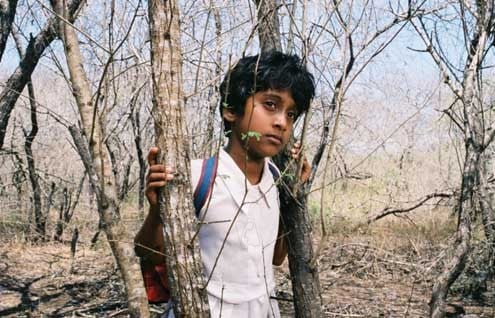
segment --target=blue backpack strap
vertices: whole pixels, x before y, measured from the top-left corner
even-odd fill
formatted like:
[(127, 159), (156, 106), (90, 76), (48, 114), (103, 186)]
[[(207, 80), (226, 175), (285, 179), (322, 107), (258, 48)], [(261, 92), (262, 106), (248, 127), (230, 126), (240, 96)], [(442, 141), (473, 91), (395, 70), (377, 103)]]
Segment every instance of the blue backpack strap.
[[(193, 195), (194, 199), (194, 204), (196, 216), (199, 217), (200, 212), (212, 190), (216, 176), (218, 163), (218, 156), (213, 156), (203, 161), (201, 173), (200, 178), (197, 185)], [(273, 163), (269, 162), (268, 166), (271, 173), (276, 182), (280, 177), (280, 173), (277, 167)]]
[(194, 192), (194, 204), (196, 216), (199, 217), (200, 212), (204, 205), (210, 193), (211, 193), (216, 175), (218, 163), (218, 156), (213, 156), (203, 161), (201, 173), (199, 181)]
[(269, 169), (272, 175), (275, 182), (277, 182), (280, 177), (280, 173), (277, 167), (271, 162), (268, 163)]

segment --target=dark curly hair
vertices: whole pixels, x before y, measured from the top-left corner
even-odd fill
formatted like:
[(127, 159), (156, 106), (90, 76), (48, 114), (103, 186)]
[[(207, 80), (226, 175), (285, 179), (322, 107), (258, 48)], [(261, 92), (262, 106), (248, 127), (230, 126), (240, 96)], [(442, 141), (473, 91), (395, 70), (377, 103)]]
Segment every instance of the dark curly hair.
[[(244, 57), (231, 69), (227, 73), (220, 87), (220, 112), (222, 115), (225, 108), (232, 110), (235, 114), (243, 116), (244, 112), (246, 100), (252, 95), (260, 91), (264, 91), (269, 89), (282, 90), (288, 90), (295, 102), (298, 116), (307, 111), (311, 101), (315, 93), (314, 76), (310, 73), (297, 55), (288, 55), (278, 51), (270, 51), (257, 55)], [(231, 129), (230, 123), (224, 120), (225, 133)]]

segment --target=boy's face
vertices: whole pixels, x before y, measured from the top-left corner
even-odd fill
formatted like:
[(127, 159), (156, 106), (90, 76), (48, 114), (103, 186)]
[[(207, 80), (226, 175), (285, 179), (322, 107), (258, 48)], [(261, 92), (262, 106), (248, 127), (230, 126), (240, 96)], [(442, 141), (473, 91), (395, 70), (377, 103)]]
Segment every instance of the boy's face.
[(294, 122), (297, 116), (297, 111), (295, 103), (289, 90), (276, 90), (270, 89), (258, 92), (246, 99), (244, 115), (238, 115), (230, 111), (224, 111), (224, 118), (231, 123), (232, 130), (231, 137), (237, 140), (231, 140), (232, 145), (237, 144), (242, 146), (247, 152), (250, 158), (254, 159), (258, 158), (271, 157), (277, 154), (284, 148), (288, 141), (292, 132)]

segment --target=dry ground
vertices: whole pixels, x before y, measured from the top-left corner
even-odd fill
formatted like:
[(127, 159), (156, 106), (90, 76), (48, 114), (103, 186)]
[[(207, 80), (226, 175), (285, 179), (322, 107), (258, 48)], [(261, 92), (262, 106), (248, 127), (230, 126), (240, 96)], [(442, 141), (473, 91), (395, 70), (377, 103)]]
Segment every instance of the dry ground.
[[(434, 276), (438, 273), (446, 257), (444, 250), (451, 241), (451, 227), (448, 223), (436, 224), (431, 228), (425, 225), (420, 226), (409, 221), (386, 221), (364, 231), (350, 231), (347, 224), (334, 224), (333, 231), (326, 240), (327, 244), (319, 262), (325, 317), (427, 317), (430, 292)], [(74, 260), (71, 256), (69, 244), (52, 242), (32, 243), (21, 237), (2, 233), (0, 237), (0, 316), (11, 317), (127, 317), (126, 306), (122, 283), (107, 244), (101, 239), (95, 249), (90, 248), (89, 231), (81, 237)], [(448, 300), (454, 305), (463, 308), (468, 317), (495, 317), (495, 306), (494, 287), (492, 283), (479, 299), (475, 301), (458, 293)], [(279, 298), (291, 299), (288, 270), (286, 265), (277, 269)], [(291, 302), (281, 300), (280, 303), (284, 317), (292, 317)]]

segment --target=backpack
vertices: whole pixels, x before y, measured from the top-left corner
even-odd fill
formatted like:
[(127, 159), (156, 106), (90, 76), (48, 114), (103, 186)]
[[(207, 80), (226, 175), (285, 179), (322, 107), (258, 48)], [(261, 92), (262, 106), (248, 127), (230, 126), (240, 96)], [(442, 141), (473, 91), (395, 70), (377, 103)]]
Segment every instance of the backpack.
[[(170, 292), (169, 288), (166, 268), (165, 264), (153, 265), (145, 264), (141, 261), (141, 269), (148, 300), (151, 303), (156, 303), (167, 302), (170, 298)], [(196, 217), (199, 217), (200, 212), (206, 202), (212, 191), (217, 172), (218, 162), (218, 156), (213, 156), (205, 160), (203, 160), (201, 174), (197, 185), (193, 194), (195, 213)], [(269, 162), (269, 169), (275, 181), (280, 178), (280, 173), (273, 163)]]

